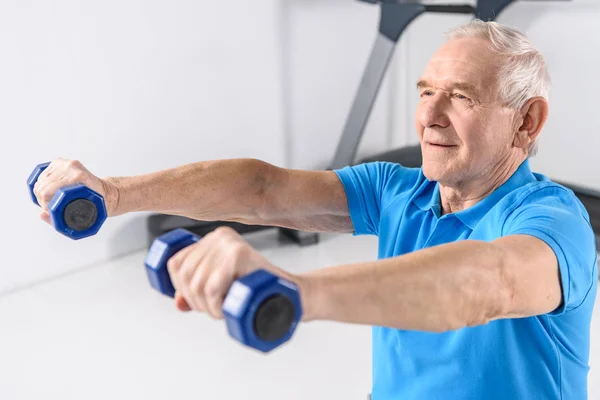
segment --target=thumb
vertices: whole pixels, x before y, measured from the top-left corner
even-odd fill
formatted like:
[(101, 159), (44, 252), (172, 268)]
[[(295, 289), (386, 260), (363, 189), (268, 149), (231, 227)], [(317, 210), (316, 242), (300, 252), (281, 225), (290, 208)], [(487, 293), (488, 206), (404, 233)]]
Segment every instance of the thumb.
[(51, 221), (50, 216), (48, 212), (44, 210), (40, 214), (40, 218), (45, 222), (50, 225), (51, 225)]
[(179, 310), (184, 312), (191, 311), (191, 308), (186, 301), (182, 295), (178, 292), (176, 292), (175, 295), (175, 304), (176, 306)]

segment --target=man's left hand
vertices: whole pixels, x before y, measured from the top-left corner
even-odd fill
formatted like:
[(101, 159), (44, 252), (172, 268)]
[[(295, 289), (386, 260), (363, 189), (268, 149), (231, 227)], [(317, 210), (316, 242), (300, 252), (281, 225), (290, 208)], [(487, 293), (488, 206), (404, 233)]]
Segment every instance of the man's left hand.
[(223, 319), (222, 306), (225, 298), (233, 282), (238, 279), (258, 269), (263, 269), (292, 282), (296, 282), (295, 276), (275, 266), (254, 249), (234, 230), (228, 227), (220, 227), (205, 236), (196, 243), (181, 250), (171, 257), (167, 263), (167, 267), (175, 290), (175, 302), (178, 309), (182, 311), (193, 311), (205, 312), (216, 319)]

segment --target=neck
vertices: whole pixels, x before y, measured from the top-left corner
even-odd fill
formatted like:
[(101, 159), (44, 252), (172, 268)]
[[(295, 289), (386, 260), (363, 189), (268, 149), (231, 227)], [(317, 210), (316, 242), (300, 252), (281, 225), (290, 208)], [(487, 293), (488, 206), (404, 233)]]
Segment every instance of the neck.
[(451, 213), (455, 213), (470, 207), (482, 200), (507, 181), (514, 173), (525, 159), (520, 157), (501, 161), (493, 166), (491, 166), (480, 174), (481, 175), (467, 181), (458, 182), (457, 184), (447, 185), (440, 184), (440, 195), (441, 199), (442, 215)]

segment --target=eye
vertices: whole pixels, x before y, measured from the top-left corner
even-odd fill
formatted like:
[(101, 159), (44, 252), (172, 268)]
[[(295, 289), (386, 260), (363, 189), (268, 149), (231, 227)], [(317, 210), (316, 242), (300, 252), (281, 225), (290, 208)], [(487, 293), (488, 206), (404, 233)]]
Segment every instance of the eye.
[(453, 97), (458, 99), (461, 100), (470, 100), (470, 99), (462, 94), (458, 93), (454, 93), (456, 94), (453, 94)]
[(421, 93), (421, 97), (429, 96), (433, 95), (433, 91), (431, 90), (423, 90)]

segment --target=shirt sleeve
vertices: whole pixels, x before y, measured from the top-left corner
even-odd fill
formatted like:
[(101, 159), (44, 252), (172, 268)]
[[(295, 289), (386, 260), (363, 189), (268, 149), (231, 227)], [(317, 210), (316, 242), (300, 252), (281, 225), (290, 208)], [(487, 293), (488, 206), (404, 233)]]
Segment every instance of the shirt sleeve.
[(386, 162), (370, 162), (335, 170), (345, 189), (351, 219), (354, 226), (354, 235), (379, 235), (379, 227), (381, 212), (394, 196), (412, 188), (418, 180), (420, 168), (408, 168), (396, 163)]
[(549, 245), (554, 252), (558, 260), (563, 301), (550, 315), (560, 315), (576, 308), (583, 303), (598, 277), (597, 263), (598, 259), (594, 233), (589, 220), (589, 216), (583, 205), (570, 190), (557, 186), (550, 186), (542, 189), (524, 199), (511, 213), (504, 224), (503, 235), (526, 234), (539, 238)]

